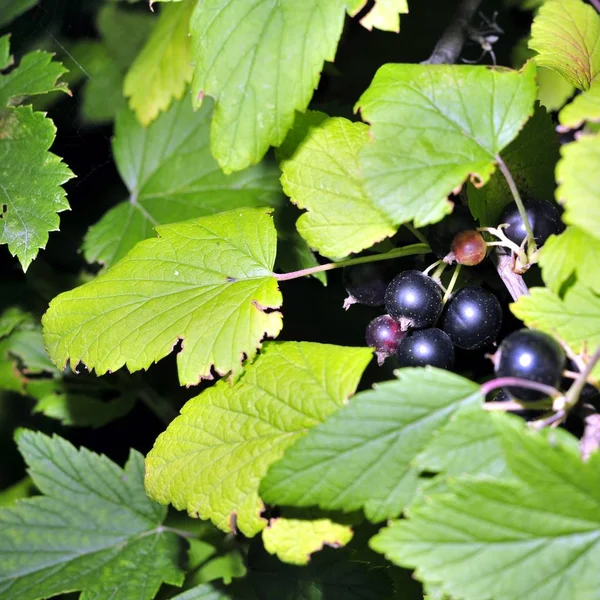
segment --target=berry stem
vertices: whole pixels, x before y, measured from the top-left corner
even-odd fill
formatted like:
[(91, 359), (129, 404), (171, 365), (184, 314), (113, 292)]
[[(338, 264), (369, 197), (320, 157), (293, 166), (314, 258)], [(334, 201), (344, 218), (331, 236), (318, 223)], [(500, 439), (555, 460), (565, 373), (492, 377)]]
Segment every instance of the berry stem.
[(405, 223), (404, 225), (420, 242), (428, 245), (428, 242), (425, 236), (416, 228), (411, 224), (409, 223)]
[(527, 232), (528, 250), (530, 256), (536, 252), (537, 248), (532, 229), (528, 219), (526, 211), (522, 200), (515, 182), (510, 171), (499, 154), (497, 154), (495, 158), (500, 169), (508, 185), (524, 223)]
[(599, 346), (588, 362), (583, 370), (578, 375), (566, 394), (565, 410), (568, 410), (577, 404), (580, 394), (586, 384), (588, 378), (596, 364), (600, 359), (600, 346)]
[(442, 303), (444, 306), (452, 293), (461, 270), (461, 264), (458, 264), (455, 268), (451, 279), (443, 297)]
[(411, 255), (426, 254), (430, 252), (430, 248), (427, 244), (419, 243), (392, 250), (386, 253), (360, 257), (343, 260), (338, 262), (328, 263), (292, 272), (280, 274), (274, 274), (275, 279), (282, 281), (290, 280), (311, 275), (317, 273), (355, 265), (392, 259)]
[[(562, 396), (561, 392), (555, 388), (538, 382), (514, 377), (499, 377), (486, 382), (481, 385), (481, 393), (485, 396), (492, 391), (496, 389), (508, 386), (521, 387), (538, 391), (553, 398), (558, 398)], [(531, 406), (531, 403), (527, 403), (525, 407)]]

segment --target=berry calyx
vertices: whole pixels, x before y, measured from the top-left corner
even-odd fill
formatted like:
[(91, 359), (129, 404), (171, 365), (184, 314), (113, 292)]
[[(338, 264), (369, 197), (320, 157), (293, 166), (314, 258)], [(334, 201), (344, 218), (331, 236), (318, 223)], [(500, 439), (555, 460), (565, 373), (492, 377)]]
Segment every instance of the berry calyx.
[(406, 270), (395, 277), (388, 286), (385, 295), (385, 306), (388, 314), (400, 323), (401, 331), (424, 328), (433, 325), (441, 313), (442, 309), (442, 291), (435, 281), (418, 270)]
[[(516, 377), (544, 384), (555, 388), (559, 385), (566, 358), (564, 351), (555, 339), (549, 335), (536, 330), (522, 329), (511, 334), (504, 339), (493, 359), (495, 363), (495, 372), (498, 377)], [(531, 401), (543, 399), (545, 395), (539, 391), (516, 387), (508, 387), (504, 390), (517, 399), (525, 401)]]
[(480, 287), (469, 286), (461, 289), (453, 295), (447, 303), (442, 319), (441, 329), (446, 332), (454, 344), (458, 347), (469, 350), (481, 348), (495, 340), (502, 324), (502, 307), (494, 294)]
[(480, 263), (485, 259), (487, 252), (487, 245), (481, 233), (475, 230), (466, 230), (458, 233), (454, 238), (451, 245), (451, 251), (444, 259), (445, 262), (457, 262), (462, 265), (469, 266), (474, 266)]
[(343, 283), (348, 295), (344, 303), (344, 307), (346, 310), (353, 304), (358, 303), (369, 306), (374, 307), (383, 305), (386, 289), (390, 281), (390, 278), (386, 266), (376, 263), (365, 263), (353, 266), (344, 267), (343, 272)]
[[(533, 234), (537, 246), (540, 247), (544, 244), (550, 235), (559, 233), (563, 231), (565, 227), (561, 219), (559, 210), (553, 203), (543, 200), (530, 200), (523, 203)], [(506, 237), (520, 247), (527, 237), (526, 227), (516, 204), (512, 201), (504, 210), (499, 219), (499, 223), (509, 225), (503, 230)]]
[(431, 366), (448, 370), (452, 368), (455, 356), (454, 347), (448, 335), (444, 332), (437, 328), (431, 328), (422, 330), (415, 331), (409, 334), (400, 341), (396, 355), (400, 366), (405, 367)]
[(366, 329), (366, 341), (367, 345), (375, 349), (377, 360), (379, 365), (383, 364), (384, 360), (395, 353), (399, 344), (405, 333), (402, 331), (398, 322), (388, 315), (382, 315), (372, 320), (368, 325)]

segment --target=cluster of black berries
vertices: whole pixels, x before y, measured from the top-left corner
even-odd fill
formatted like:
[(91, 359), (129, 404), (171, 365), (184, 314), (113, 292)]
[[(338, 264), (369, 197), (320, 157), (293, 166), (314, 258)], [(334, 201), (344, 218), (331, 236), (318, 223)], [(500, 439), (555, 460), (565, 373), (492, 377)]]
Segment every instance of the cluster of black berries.
[[(451, 295), (444, 306), (442, 288), (438, 282), (419, 270), (405, 270), (389, 280), (381, 263), (370, 263), (345, 268), (344, 282), (350, 298), (345, 307), (355, 302), (372, 306), (385, 306), (386, 313), (372, 320), (366, 328), (366, 343), (375, 349), (379, 364), (394, 354), (399, 365), (404, 367), (429, 365), (445, 369), (453, 369), (456, 348), (468, 350), (482, 349), (494, 343), (501, 329), (503, 313), (500, 302), (492, 292), (477, 286), (463, 287)], [(552, 337), (537, 331), (523, 329), (506, 336), (493, 358), (497, 377), (519, 377), (554, 387), (559, 386), (566, 358), (563, 349)], [(487, 246), (467, 208), (458, 205), (451, 216), (430, 228), (428, 238), (433, 252), (444, 262), (471, 266), (479, 264), (486, 256)], [(551, 234), (558, 233), (564, 228), (557, 207), (549, 202), (532, 200), (524, 204), (537, 246), (541, 246)], [(528, 233), (514, 202), (506, 208), (499, 221), (506, 224), (505, 234), (511, 241), (522, 247)], [(544, 396), (539, 391), (506, 386), (505, 393), (521, 400), (537, 400)]]

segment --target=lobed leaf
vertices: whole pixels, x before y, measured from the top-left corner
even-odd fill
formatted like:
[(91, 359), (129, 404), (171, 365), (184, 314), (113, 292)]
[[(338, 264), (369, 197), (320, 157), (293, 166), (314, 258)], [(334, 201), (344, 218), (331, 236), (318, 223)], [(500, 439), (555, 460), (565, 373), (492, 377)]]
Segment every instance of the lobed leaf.
[(194, 385), (204, 378), (212, 378), (211, 367), (217, 374), (240, 373), (243, 355), (252, 360), (264, 336), (277, 337), (282, 327), (281, 313), (270, 310), (281, 307), (281, 295), (272, 272), (276, 248), (276, 237), (269, 209), (247, 208), (158, 227), (159, 237), (140, 242), (118, 263), (88, 283), (54, 298), (42, 320), (48, 355), (63, 369), (69, 359), (74, 368), (80, 361), (99, 375), (127, 366), (130, 371), (145, 369), (171, 352), (178, 341), (182, 340), (182, 349), (176, 357), (181, 385)]
[(547, 0), (541, 7), (533, 22), (529, 46), (540, 54), (535, 58), (537, 64), (551, 69), (559, 73), (578, 89), (587, 90), (600, 73), (600, 17), (595, 9), (581, 0)]
[(594, 559), (600, 547), (600, 454), (594, 453), (587, 464), (580, 459), (576, 438), (564, 432), (551, 430), (535, 432), (505, 415), (493, 414), (509, 467), (516, 480), (511, 482), (495, 477), (477, 478), (465, 476), (449, 481), (450, 492), (432, 496), (409, 509), (407, 519), (394, 522), (372, 539), (371, 546), (398, 565), (416, 569), (416, 576), (452, 596), (472, 600), (492, 597), (499, 600), (572, 598), (591, 600), (596, 597), (600, 578), (600, 572), (595, 568)]
[(371, 123), (372, 141), (360, 152), (360, 162), (365, 180), (365, 189), (376, 207), (396, 224), (414, 220), (416, 226), (437, 222), (452, 210), (452, 205), (447, 199), (448, 195), (460, 188), (468, 177), (481, 185), (487, 182), (494, 170), (496, 157), (517, 135), (532, 113), (536, 92), (534, 63), (530, 62), (520, 71), (498, 70), (479, 66), (391, 64), (380, 67), (371, 85), (356, 103), (364, 119)]
[(574, 100), (560, 111), (559, 116), (559, 121), (562, 128), (575, 129), (579, 128), (585, 121), (590, 121), (595, 123), (600, 121), (600, 82), (595, 82), (588, 90), (576, 96)]
[(436, 369), (402, 369), (397, 372), (397, 380), (378, 384), (373, 390), (359, 393), (350, 403), (307, 434), (286, 451), (282, 459), (271, 466), (261, 485), (260, 492), (265, 501), (280, 505), (305, 506), (317, 505), (325, 509), (350, 511), (364, 508), (367, 518), (375, 522), (398, 515), (413, 498), (417, 488), (418, 472), (412, 465), (412, 461), (426, 446), (434, 432), (442, 426), (458, 408), (481, 403), (478, 385), (454, 374)]
[(139, 242), (153, 235), (153, 230), (157, 225), (176, 222), (237, 208), (267, 206), (278, 206), (283, 198), (278, 180), (279, 173), (276, 167), (265, 163), (229, 176), (224, 175), (209, 151), (209, 125), (212, 112), (210, 102), (195, 113), (187, 99), (176, 102), (147, 128), (142, 127), (132, 112), (126, 109), (117, 116), (113, 149), (116, 163), (122, 178), (130, 193), (129, 200), (118, 204), (107, 212), (87, 233), (83, 247), (86, 259), (90, 262), (98, 261), (109, 266), (121, 259)]
[(324, 60), (333, 60), (343, 24), (345, 0), (306, 0), (300, 3), (294, 0), (203, 0), (197, 4), (191, 20), (192, 56), (195, 63), (192, 87), (196, 105), (200, 105), (205, 94), (214, 97), (216, 104), (211, 129), (211, 150), (223, 170), (227, 173), (245, 168), (260, 161), (270, 146), (280, 145), (293, 123), (295, 110), (305, 111), (318, 82)]
[[(366, 15), (360, 20), (360, 24), (368, 30), (377, 29), (387, 31), (400, 32), (400, 13), (408, 13), (408, 5), (407, 0), (375, 0), (373, 5)], [(355, 0), (349, 6), (348, 11), (351, 16), (358, 14), (367, 5), (367, 0)]]
[(297, 220), (297, 229), (311, 247), (323, 255), (332, 258), (340, 258), (370, 247), (375, 243), (394, 234), (397, 229), (387, 215), (375, 206), (365, 193), (358, 163), (358, 152), (368, 141), (368, 128), (365, 124), (351, 122), (342, 118), (331, 118), (308, 130), (307, 135), (294, 152), (280, 163), (282, 174), (281, 181), (285, 192), (299, 208), (309, 210)]
[(34, 6), (38, 3), (38, 0), (0, 0), (0, 27), (3, 27)]
[(362, 373), (372, 356), (371, 349), (349, 348), (310, 343), (287, 342), (266, 345), (260, 357), (246, 368), (240, 381), (233, 387), (223, 380), (187, 403), (181, 413), (158, 438), (146, 461), (146, 488), (150, 496), (162, 503), (171, 503), (179, 510), (186, 509), (191, 515), (210, 520), (221, 529), (228, 531), (238, 528), (247, 536), (255, 535), (265, 527), (266, 521), (261, 516), (263, 505), (258, 493), (259, 482), (271, 463), (282, 456), (284, 449), (341, 406), (354, 391)]
[(563, 219), (566, 223), (577, 226), (590, 235), (596, 238), (600, 238), (600, 171), (596, 168), (600, 160), (600, 136), (584, 136), (575, 142), (564, 145), (561, 149), (562, 157), (556, 168), (556, 178), (558, 185), (556, 192), (556, 197), (565, 207)]
[(82, 598), (104, 600), (117, 597), (121, 600), (151, 600), (163, 582), (180, 586), (183, 581), (183, 573), (178, 565), (180, 545), (175, 535), (164, 530), (162, 526), (167, 510), (146, 497), (143, 486), (143, 457), (133, 450), (123, 470), (108, 459), (82, 448), (78, 450), (62, 438), (26, 431), (19, 434), (18, 443), (34, 483), (43, 495), (20, 501), (10, 507), (0, 509), (0, 595), (5, 598), (34, 600), (72, 591), (82, 590)]
[(338, 548), (347, 544), (353, 538), (353, 532), (350, 527), (336, 523), (328, 519), (308, 520), (277, 518), (271, 520), (269, 524), (262, 532), (262, 537), (265, 548), (269, 553), (277, 556), (282, 562), (299, 565), (305, 565), (309, 563), (312, 554), (320, 550), (326, 545)]
[(180, 100), (192, 78), (192, 70), (190, 50), (189, 23), (194, 4), (190, 1), (166, 5), (161, 11), (151, 34), (145, 45), (134, 61), (124, 80), (124, 95), (129, 98), (129, 106), (135, 112), (140, 123), (146, 126), (156, 118), (160, 112), (165, 111), (174, 99)]

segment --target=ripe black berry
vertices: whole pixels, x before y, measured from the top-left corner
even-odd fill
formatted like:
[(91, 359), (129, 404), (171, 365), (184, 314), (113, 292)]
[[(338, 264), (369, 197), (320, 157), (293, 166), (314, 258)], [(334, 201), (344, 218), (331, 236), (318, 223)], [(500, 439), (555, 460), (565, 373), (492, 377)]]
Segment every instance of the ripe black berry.
[(477, 227), (476, 223), (467, 207), (462, 205), (455, 205), (453, 212), (441, 221), (430, 226), (428, 234), (428, 239), (431, 249), (438, 257), (442, 259), (447, 256), (451, 249), (452, 242), (457, 234), (462, 231), (469, 230), (473, 230)]
[(441, 328), (446, 332), (454, 344), (458, 347), (469, 350), (480, 348), (494, 341), (500, 329), (502, 322), (502, 308), (495, 295), (479, 287), (465, 287), (456, 292), (447, 303), (442, 320)]
[(349, 295), (344, 304), (344, 309), (355, 303), (358, 303), (373, 307), (383, 305), (386, 289), (390, 281), (390, 277), (385, 266), (377, 263), (366, 263), (343, 268), (343, 282), (346, 290)]
[(382, 315), (372, 320), (368, 325), (366, 331), (366, 341), (367, 345), (375, 349), (378, 362), (381, 365), (385, 359), (395, 353), (399, 343), (405, 334), (401, 331), (399, 323), (388, 315)]
[(467, 266), (474, 266), (482, 262), (486, 256), (487, 250), (487, 245), (481, 234), (475, 230), (466, 230), (458, 233), (454, 238), (451, 245), (451, 252), (445, 259)]
[[(509, 335), (503, 340), (495, 357), (495, 372), (498, 377), (516, 377), (533, 381), (554, 387), (559, 385), (566, 358), (563, 350), (556, 340), (543, 332), (525, 329), (521, 329)], [(511, 395), (521, 400), (530, 401), (542, 399), (546, 396), (539, 391), (511, 386), (504, 388)]]
[(410, 328), (417, 329), (427, 327), (435, 323), (442, 311), (442, 291), (435, 281), (418, 270), (407, 270), (394, 277), (387, 288), (385, 295), (385, 305), (387, 313), (400, 323), (401, 328), (404, 332)]
[[(560, 213), (557, 207), (550, 202), (543, 200), (530, 200), (523, 203), (537, 246), (541, 247), (550, 235), (559, 233), (563, 231), (565, 227), (561, 220)], [(505, 209), (501, 215), (499, 221), (500, 224), (505, 223), (509, 225), (504, 231), (505, 235), (512, 241), (520, 246), (527, 236), (525, 225), (518, 210), (516, 203), (512, 202)]]
[(439, 329), (435, 328), (413, 331), (401, 340), (397, 352), (397, 359), (401, 367), (432, 366), (443, 369), (451, 369), (454, 363), (454, 348), (452, 342), (447, 334)]

